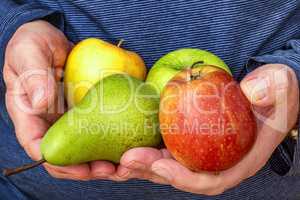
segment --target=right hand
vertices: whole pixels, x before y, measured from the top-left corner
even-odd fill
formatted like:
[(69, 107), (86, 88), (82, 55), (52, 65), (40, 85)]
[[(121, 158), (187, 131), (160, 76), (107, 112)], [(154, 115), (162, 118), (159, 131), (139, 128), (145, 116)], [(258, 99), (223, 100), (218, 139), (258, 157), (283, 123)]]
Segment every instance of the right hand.
[[(8, 112), (13, 122), (17, 138), (19, 142), (26, 152), (33, 160), (37, 160), (41, 159), (40, 143), (43, 136), (51, 125), (64, 111), (64, 105), (63, 95), (59, 89), (59, 83), (67, 56), (72, 47), (72, 43), (68, 41), (62, 32), (46, 21), (39, 20), (22, 25), (15, 33), (8, 44), (5, 52), (4, 77), (7, 89), (6, 94), (6, 104)], [(97, 161), (87, 164), (65, 167), (59, 167), (48, 164), (43, 165), (52, 177), (77, 180), (102, 179), (120, 180), (115, 174), (115, 166), (111, 163), (103, 161)]]

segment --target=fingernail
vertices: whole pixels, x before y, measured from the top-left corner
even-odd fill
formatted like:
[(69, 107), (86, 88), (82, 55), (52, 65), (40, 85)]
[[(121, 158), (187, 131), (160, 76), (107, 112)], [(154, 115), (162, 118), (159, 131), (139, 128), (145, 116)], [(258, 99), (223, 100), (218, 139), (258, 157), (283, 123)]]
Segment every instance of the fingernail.
[(137, 169), (142, 170), (146, 169), (146, 165), (140, 162), (136, 161), (131, 161), (126, 167), (130, 169)]
[(264, 79), (256, 78), (258, 79), (252, 79), (246, 82), (246, 86), (247, 86), (249, 93), (250, 91), (250, 96), (252, 100), (257, 101), (264, 99), (267, 95), (267, 89), (268, 85), (266, 80)]
[(39, 87), (34, 91), (32, 99), (32, 104), (34, 108), (42, 99), (45, 94), (45, 91), (43, 87)]
[(166, 169), (162, 168), (154, 168), (152, 171), (157, 175), (165, 179), (170, 182), (171, 182), (173, 178), (172, 176)]

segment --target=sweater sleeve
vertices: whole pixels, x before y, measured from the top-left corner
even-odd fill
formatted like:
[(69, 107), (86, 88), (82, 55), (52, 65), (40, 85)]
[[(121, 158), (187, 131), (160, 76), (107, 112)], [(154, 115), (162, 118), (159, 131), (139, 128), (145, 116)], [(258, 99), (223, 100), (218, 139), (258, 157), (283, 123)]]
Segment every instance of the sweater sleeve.
[[(280, 175), (300, 175), (300, 137), (298, 133), (293, 139), (293, 137), (287, 137), (278, 147), (273, 154), (270, 160), (270, 165), (273, 170)], [(249, 59), (247, 66), (247, 72), (249, 72), (260, 66), (264, 64), (270, 64), (274, 63), (287, 65), (292, 68), (295, 72), (297, 76), (299, 85), (300, 83), (300, 40), (291, 40), (287, 42), (287, 43), (284, 49), (276, 51), (270, 54), (256, 56)], [(299, 132), (299, 126), (292, 131), (297, 133)], [(299, 119), (298, 122), (299, 125)]]
[(1, 0), (0, 3), (0, 62), (1, 76), (0, 81), (3, 85), (3, 70), (4, 58), (6, 46), (8, 42), (15, 32), (22, 24), (35, 20), (40, 19), (44, 19), (61, 29), (63, 29), (63, 17), (59, 10), (53, 10), (43, 6), (33, 1), (32, 3), (19, 4), (14, 0)]

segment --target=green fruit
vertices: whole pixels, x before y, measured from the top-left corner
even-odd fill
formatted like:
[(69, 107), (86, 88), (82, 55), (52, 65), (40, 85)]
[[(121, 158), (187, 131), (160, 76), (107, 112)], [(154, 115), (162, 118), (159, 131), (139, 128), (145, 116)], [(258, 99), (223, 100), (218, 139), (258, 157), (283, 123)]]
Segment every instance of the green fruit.
[(66, 113), (49, 129), (42, 142), (41, 147), (43, 157), (48, 163), (61, 166), (78, 164), (96, 160), (106, 160), (118, 163), (123, 153), (128, 150), (135, 147), (157, 146), (160, 142), (161, 138), (158, 127), (158, 116), (159, 98), (154, 88), (137, 79), (124, 74), (116, 74), (105, 78), (96, 84), (88, 93), (79, 104)]
[(172, 78), (179, 72), (183, 69), (192, 67), (194, 63), (200, 62), (204, 65), (213, 65), (221, 68), (231, 74), (230, 70), (226, 64), (220, 58), (213, 54), (207, 51), (198, 49), (188, 48), (182, 48), (184, 49), (179, 49), (171, 52), (165, 55), (158, 60), (151, 69), (147, 77), (146, 82), (153, 85), (158, 91), (160, 93), (168, 81)]

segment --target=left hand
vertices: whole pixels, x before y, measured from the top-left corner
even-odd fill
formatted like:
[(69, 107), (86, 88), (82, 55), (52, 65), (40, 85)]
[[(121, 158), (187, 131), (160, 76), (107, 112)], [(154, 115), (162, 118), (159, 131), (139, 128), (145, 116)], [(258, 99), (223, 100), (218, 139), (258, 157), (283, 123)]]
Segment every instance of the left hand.
[(256, 141), (253, 147), (247, 155), (237, 164), (233, 167), (217, 174), (206, 172), (196, 173), (186, 168), (175, 160), (174, 160), (166, 149), (159, 150), (152, 148), (137, 148), (130, 150), (123, 155), (122, 159), (117, 171), (118, 175), (124, 179), (133, 178), (146, 179), (156, 183), (171, 185), (181, 190), (198, 194), (215, 195), (223, 193), (224, 191), (237, 185), (246, 179), (254, 175), (264, 166), (271, 156), (273, 152), (286, 136), (290, 129), (292, 129), (297, 119), (299, 103), (299, 93), (297, 77), (292, 69), (287, 66), (279, 64), (268, 64), (258, 68), (244, 78), (240, 84), (242, 90), (253, 106), (253, 110), (258, 122), (258, 133)]
[[(47, 130), (61, 114), (65, 111), (63, 94), (61, 88), (62, 84), (59, 81), (62, 75), (62, 70), (72, 46), (72, 45), (61, 31), (46, 21), (40, 20), (26, 23), (19, 27), (10, 40), (5, 51), (5, 64), (3, 70), (3, 75), (6, 85), (6, 104), (9, 115), (13, 122), (15, 131), (18, 141), (30, 158), (37, 160), (41, 159), (40, 143)], [(122, 181), (115, 175), (116, 169), (114, 165), (106, 161), (95, 161), (87, 164), (83, 164), (64, 167), (59, 167), (45, 163), (44, 166), (51, 176), (63, 179), (81, 180), (100, 179), (107, 179), (117, 181)]]

